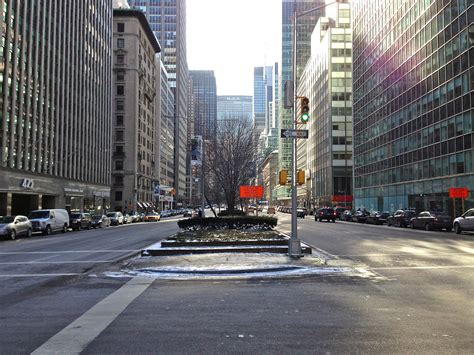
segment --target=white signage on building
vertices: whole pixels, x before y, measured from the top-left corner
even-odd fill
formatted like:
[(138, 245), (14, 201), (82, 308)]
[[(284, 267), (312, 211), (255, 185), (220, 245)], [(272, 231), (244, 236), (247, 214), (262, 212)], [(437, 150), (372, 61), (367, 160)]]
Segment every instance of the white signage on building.
[(25, 178), (24, 178), (21, 183), (21, 187), (24, 188), (28, 189), (32, 189), (34, 185), (34, 183), (33, 179)]

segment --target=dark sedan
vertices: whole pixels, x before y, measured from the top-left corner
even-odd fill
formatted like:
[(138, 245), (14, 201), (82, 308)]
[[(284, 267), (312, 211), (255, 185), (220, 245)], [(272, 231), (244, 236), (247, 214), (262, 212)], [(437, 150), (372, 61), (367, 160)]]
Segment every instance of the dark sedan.
[(336, 216), (336, 214), (333, 208), (320, 208), (316, 214), (315, 215), (315, 221), (320, 221), (325, 220), (335, 222)]
[(370, 212), (366, 210), (357, 210), (353, 215), (352, 217), (352, 221), (359, 223), (366, 223), (367, 221), (367, 217), (369, 216)]
[(107, 216), (103, 215), (94, 215), (93, 217), (92, 215), (92, 220), (91, 224), (93, 228), (98, 228), (109, 227), (111, 223), (110, 219)]
[(366, 222), (369, 224), (381, 225), (387, 222), (387, 219), (390, 215), (391, 214), (387, 211), (380, 212), (378, 211), (372, 211), (367, 217), (367, 218)]
[(387, 225), (389, 226), (408, 227), (410, 224), (411, 219), (416, 216), (416, 215), (415, 211), (411, 210), (397, 210), (394, 214), (388, 217), (387, 221)]
[(421, 212), (415, 217), (411, 219), (410, 224), (411, 228), (415, 229), (424, 229), (428, 231), (431, 230), (440, 230), (444, 229), (448, 231), (452, 231), (452, 220), (450, 216), (444, 213), (425, 211)]
[(74, 230), (80, 230), (84, 228), (90, 229), (92, 225), (92, 219), (90, 214), (88, 213), (74, 213), (70, 215), (70, 224), (69, 222), (70, 227)]

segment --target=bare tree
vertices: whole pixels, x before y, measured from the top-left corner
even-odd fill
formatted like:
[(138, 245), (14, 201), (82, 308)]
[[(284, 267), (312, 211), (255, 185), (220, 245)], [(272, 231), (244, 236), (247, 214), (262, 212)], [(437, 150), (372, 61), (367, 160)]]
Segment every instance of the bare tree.
[(248, 184), (249, 179), (252, 175), (255, 164), (254, 160), (253, 127), (249, 120), (226, 120), (218, 123), (215, 141), (211, 143), (206, 144), (206, 155), (205, 168), (209, 179), (213, 180), (209, 185), (219, 187), (223, 192), (229, 211), (233, 211), (239, 195), (239, 185)]

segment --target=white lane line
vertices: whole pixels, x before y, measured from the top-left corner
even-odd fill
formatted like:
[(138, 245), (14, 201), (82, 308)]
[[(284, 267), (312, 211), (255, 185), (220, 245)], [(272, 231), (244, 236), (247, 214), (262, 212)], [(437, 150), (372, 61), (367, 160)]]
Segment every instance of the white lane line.
[(135, 277), (129, 281), (119, 289), (94, 306), (88, 311), (81, 316), (51, 338), (33, 352), (34, 355), (69, 354), (79, 354), (104, 330), (123, 312), (128, 305), (132, 302), (141, 294), (153, 283), (154, 279), (139, 278)]
[(369, 267), (370, 270), (420, 270), (441, 269), (451, 269), (474, 268), (474, 265), (452, 265), (448, 266), (403, 266), (397, 267), (399, 266), (389, 267)]
[(29, 264), (27, 265), (36, 264), (72, 264), (93, 263), (106, 263), (111, 262), (110, 260), (106, 261), (100, 260), (88, 260), (84, 261), (39, 261), (11, 262), (0, 262), (0, 265), (22, 265)]
[(64, 254), (85, 253), (107, 253), (105, 252), (112, 253), (133, 252), (139, 252), (143, 249), (135, 249), (133, 250), (88, 250), (66, 251), (34, 251), (26, 252), (28, 251), (22, 252), (0, 252), (0, 255), (22, 255), (47, 254)]
[(412, 252), (408, 252), (404, 253), (388, 253), (372, 254), (368, 254), (350, 255), (352, 254), (344, 255), (337, 255), (340, 257), (377, 257), (398, 256), (416, 256), (420, 257), (427, 256), (425, 257), (442, 256), (460, 256), (458, 255), (473, 256), (474, 254), (474, 253), (469, 252), (451, 253), (433, 253), (427, 254)]
[(35, 263), (40, 261), (49, 259), (54, 258), (58, 255), (53, 255), (51, 256), (45, 257), (31, 261), (27, 262), (24, 263)]
[(51, 274), (4, 274), (0, 274), (0, 278), (4, 278), (23, 277), (49, 277), (68, 276), (72, 276), (85, 275), (82, 273), (53, 273)]

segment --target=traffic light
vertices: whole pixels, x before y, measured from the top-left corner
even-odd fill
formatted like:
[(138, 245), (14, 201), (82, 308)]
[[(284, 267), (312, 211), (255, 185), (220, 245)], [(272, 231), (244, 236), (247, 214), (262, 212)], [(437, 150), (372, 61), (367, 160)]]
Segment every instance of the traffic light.
[(282, 185), (286, 185), (288, 180), (288, 171), (286, 170), (281, 170), (279, 173), (279, 184)]
[(304, 185), (305, 183), (305, 171), (303, 170), (298, 170), (297, 175), (297, 181), (298, 185)]
[(301, 97), (300, 106), (300, 119), (301, 123), (305, 123), (304, 124), (308, 122), (310, 117), (309, 112), (309, 99), (306, 97)]

